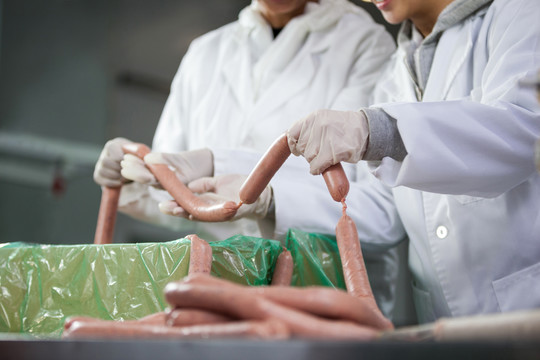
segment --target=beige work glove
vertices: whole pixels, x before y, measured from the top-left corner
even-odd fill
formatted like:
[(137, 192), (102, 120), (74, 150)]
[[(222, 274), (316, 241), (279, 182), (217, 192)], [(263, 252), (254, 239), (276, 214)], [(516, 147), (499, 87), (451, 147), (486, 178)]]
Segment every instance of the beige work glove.
[(107, 142), (102, 151), (95, 166), (93, 177), (95, 182), (101, 186), (114, 187), (120, 187), (126, 180), (121, 174), (121, 162), (124, 156), (122, 146), (133, 142), (124, 138), (118, 137)]
[(367, 118), (363, 112), (327, 110), (318, 110), (293, 124), (287, 132), (288, 144), (292, 153), (297, 156), (303, 155), (310, 164), (310, 172), (314, 175), (319, 174), (331, 165), (341, 162), (355, 163), (361, 160), (367, 148), (369, 133), (369, 128)]
[[(189, 183), (188, 188), (210, 204), (220, 204), (228, 201), (239, 202), (239, 190), (247, 178), (247, 175), (227, 174), (214, 177), (203, 177)], [(272, 200), (272, 189), (269, 184), (263, 191), (257, 201), (252, 204), (243, 204), (231, 220), (236, 220), (242, 218), (261, 219), (266, 217)], [(159, 203), (159, 209), (164, 214), (197, 220), (198, 219), (190, 218), (189, 214), (173, 200)]]
[(197, 149), (199, 150), (186, 151), (178, 153), (165, 153), (151, 152), (144, 157), (144, 161), (136, 156), (130, 154), (126, 154), (121, 162), (121, 175), (125, 178), (139, 183), (162, 188), (158, 181), (146, 166), (146, 164), (165, 164), (174, 172), (179, 180), (186, 184), (196, 179), (213, 175), (213, 155), (210, 149)]

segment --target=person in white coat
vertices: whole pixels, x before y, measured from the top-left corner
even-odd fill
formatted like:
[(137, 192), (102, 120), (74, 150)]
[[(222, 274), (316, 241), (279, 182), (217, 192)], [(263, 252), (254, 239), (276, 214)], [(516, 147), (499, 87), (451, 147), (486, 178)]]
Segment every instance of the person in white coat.
[[(179, 178), (193, 188), (203, 186), (206, 190), (209, 181), (217, 181), (221, 196), (227, 187), (234, 198), (245, 176), (230, 176), (226, 174), (248, 174), (271, 143), (296, 120), (319, 108), (348, 109), (367, 105), (380, 71), (395, 49), (395, 42), (382, 26), (375, 23), (367, 12), (345, 0), (291, 1), (255, 0), (239, 13), (239, 20), (201, 36), (192, 42), (173, 81), (170, 94), (159, 122), (152, 145), (153, 152), (144, 159), (149, 163), (166, 163), (176, 171)], [(333, 201), (321, 178), (313, 178), (305, 161), (291, 157), (255, 205), (241, 207), (234, 221), (222, 223), (189, 222), (181, 218), (189, 215), (175, 204), (167, 193), (156, 188), (159, 184), (138, 159), (129, 155), (124, 156), (120, 147), (130, 140), (118, 138), (107, 143), (96, 165), (94, 176), (96, 182), (104, 186), (123, 184), (119, 210), (141, 220), (168, 226), (186, 233), (195, 233), (209, 241), (222, 240), (236, 234), (277, 239), (283, 239), (288, 229), (294, 227), (305, 231), (332, 234), (341, 213), (341, 205)], [(372, 285), (379, 304), (387, 316), (391, 317), (397, 268), (396, 251), (367, 251), (365, 255)], [(290, 209), (313, 219), (308, 224), (297, 223), (294, 217), (274, 216), (283, 209)], [(360, 183), (367, 173), (351, 165), (346, 168), (352, 184)], [(301, 202), (289, 194), (307, 194)], [(312, 212), (314, 200), (321, 211)], [(369, 225), (368, 235), (377, 233)], [(385, 236), (404, 235), (396, 231)], [(158, 210), (158, 202), (163, 213), (176, 216), (166, 216)]]
[(525, 0), (435, 0), (422, 2), (411, 0), (373, 0), (386, 19), (392, 23), (403, 22), (398, 38), (398, 48), (377, 85), (374, 95), (377, 103), (360, 111), (346, 112), (323, 110), (311, 114), (294, 124), (288, 131), (289, 146), (295, 155), (302, 155), (310, 162), (311, 172), (316, 175), (333, 163), (367, 161), (373, 174), (382, 182), (391, 187), (391, 193), (382, 192), (379, 199), (349, 197), (348, 208), (359, 207), (366, 213), (357, 223), (360, 229), (363, 221), (370, 221), (370, 209), (383, 207), (396, 209), (410, 239), (409, 264), (413, 279), (415, 305), (420, 322), (428, 322), (443, 317), (502, 312), (540, 307), (540, 176), (535, 170), (534, 145), (540, 134), (540, 108), (533, 89), (519, 86), (520, 80), (533, 77), (540, 66), (540, 7), (537, 2)]

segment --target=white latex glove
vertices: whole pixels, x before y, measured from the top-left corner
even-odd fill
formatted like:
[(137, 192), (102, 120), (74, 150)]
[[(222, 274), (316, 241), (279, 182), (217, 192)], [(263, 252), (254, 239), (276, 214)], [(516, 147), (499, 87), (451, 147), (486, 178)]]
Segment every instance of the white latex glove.
[[(214, 177), (206, 177), (200, 178), (189, 183), (188, 187), (192, 192), (200, 194), (199, 196), (211, 204), (222, 203), (229, 201), (239, 202), (239, 191), (247, 177), (247, 175), (227, 174)], [(243, 204), (238, 210), (236, 214), (231, 220), (236, 220), (242, 218), (262, 219), (266, 217), (272, 200), (272, 189), (269, 184), (263, 191), (258, 199), (252, 204)], [(159, 208), (162, 213), (169, 215), (181, 217), (190, 219), (190, 215), (173, 200), (159, 203)]]
[(361, 160), (367, 148), (369, 129), (367, 118), (363, 112), (327, 110), (318, 110), (293, 124), (287, 132), (288, 142), (291, 151), (295, 156), (303, 155), (310, 164), (310, 172), (314, 175), (319, 174), (331, 165), (344, 161), (351, 163), (355, 163)]
[(102, 186), (115, 187), (121, 186), (125, 181), (121, 174), (121, 161), (124, 156), (122, 146), (133, 142), (124, 138), (118, 137), (107, 142), (104, 147), (99, 157), (95, 167), (93, 176), (95, 182)]
[(121, 163), (122, 168), (121, 173), (124, 178), (143, 184), (160, 187), (159, 183), (154, 176), (146, 166), (146, 164), (165, 164), (175, 173), (179, 180), (186, 184), (196, 179), (213, 175), (213, 155), (210, 149), (197, 149), (199, 150), (188, 151), (177, 153), (161, 153), (153, 152), (148, 154), (144, 157), (144, 161), (133, 155), (128, 154), (124, 156), (124, 160)]

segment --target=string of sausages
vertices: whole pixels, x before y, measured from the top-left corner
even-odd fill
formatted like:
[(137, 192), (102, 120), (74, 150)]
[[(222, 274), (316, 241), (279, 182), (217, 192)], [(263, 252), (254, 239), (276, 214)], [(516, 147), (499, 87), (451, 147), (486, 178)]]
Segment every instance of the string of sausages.
[[(356, 226), (347, 214), (345, 201), (349, 188), (349, 184), (341, 164), (336, 164), (323, 174), (332, 198), (343, 205), (343, 213), (336, 227), (336, 235), (347, 291), (324, 287), (295, 288), (290, 286), (294, 264), (290, 253), (284, 248), (276, 262), (271, 286), (249, 287), (210, 276), (212, 257), (211, 246), (196, 235), (188, 235), (191, 242), (189, 274), (183, 280), (169, 283), (165, 289), (165, 297), (170, 309), (138, 320), (126, 321), (109, 321), (84, 317), (70, 318), (65, 322), (63, 338), (97, 337), (116, 338), (240, 338), (279, 340), (293, 338), (329, 339), (342, 340), (369, 340), (378, 338), (383, 331), (393, 329), (393, 325), (381, 312), (374, 299), (365, 268)], [(254, 202), (290, 154), (285, 136), (281, 136), (270, 148), (255, 168), (240, 191), (241, 204)]]

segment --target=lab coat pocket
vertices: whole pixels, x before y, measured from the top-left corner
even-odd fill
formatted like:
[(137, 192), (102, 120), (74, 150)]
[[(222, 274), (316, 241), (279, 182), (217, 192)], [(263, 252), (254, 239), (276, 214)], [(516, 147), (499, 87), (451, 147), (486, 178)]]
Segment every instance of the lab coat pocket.
[(540, 284), (540, 263), (533, 265), (502, 278), (494, 281), (492, 283), (501, 312), (516, 310), (536, 308), (540, 307), (540, 287), (537, 285)]
[(423, 290), (417, 287), (414, 279), (411, 283), (413, 294), (413, 298), (416, 312), (419, 324), (427, 323), (435, 321), (436, 319), (433, 309), (433, 306), (429, 292)]

